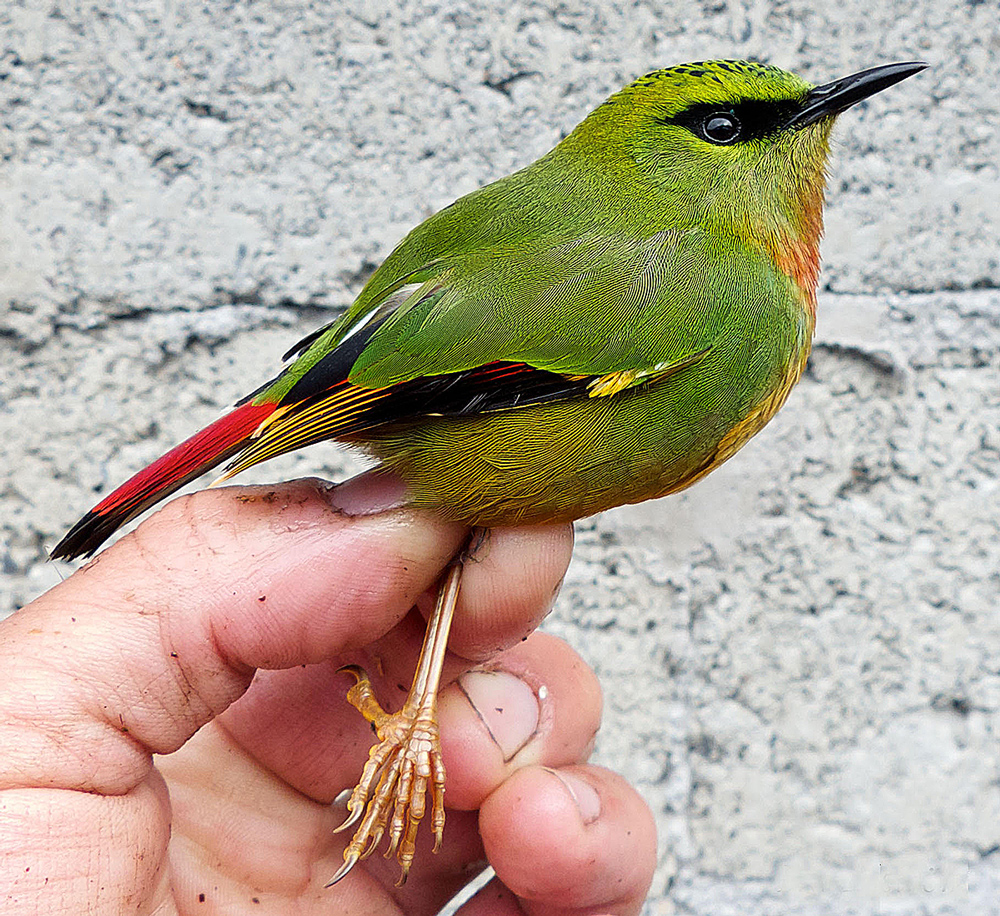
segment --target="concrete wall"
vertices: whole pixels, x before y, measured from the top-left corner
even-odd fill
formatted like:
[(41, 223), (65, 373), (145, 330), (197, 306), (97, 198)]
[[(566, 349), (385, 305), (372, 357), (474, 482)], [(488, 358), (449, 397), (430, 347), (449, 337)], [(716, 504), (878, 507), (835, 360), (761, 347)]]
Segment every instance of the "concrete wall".
[[(1000, 659), (998, 489), (1000, 470), (1000, 94), (1000, 13), (994, 0), (620, 2), (288, 3), (143, 2), (93, 4), (8, 0), (0, 11), (0, 386), (0, 570), (3, 607), (17, 607), (57, 579), (44, 552), (101, 493), (269, 376), (287, 345), (346, 305), (370, 270), (414, 223), (456, 197), (537, 157), (612, 90), (647, 69), (693, 58), (756, 56), (821, 82), (878, 63), (924, 57), (933, 68), (844, 117), (832, 166), (817, 348), (807, 375), (775, 422), (729, 465), (687, 494), (580, 523), (576, 558), (550, 629), (564, 635), (597, 666), (607, 690), (607, 716), (596, 756), (635, 780), (660, 818), (661, 864), (648, 908), (651, 914), (1000, 914)], [(247, 479), (345, 471), (345, 457), (324, 446), (260, 469)]]

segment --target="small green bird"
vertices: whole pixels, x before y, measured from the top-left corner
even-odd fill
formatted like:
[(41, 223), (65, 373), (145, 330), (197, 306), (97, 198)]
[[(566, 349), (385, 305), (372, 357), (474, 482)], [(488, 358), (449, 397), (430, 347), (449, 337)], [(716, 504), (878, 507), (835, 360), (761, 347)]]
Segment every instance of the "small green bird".
[[(926, 67), (920, 61), (876, 67), (818, 87), (775, 67), (747, 61), (707, 61), (658, 70), (641, 77), (605, 101), (556, 147), (532, 165), (462, 198), (416, 227), (389, 255), (342, 318), (308, 336), (287, 355), (295, 361), (219, 420), (163, 456), (102, 500), (61, 540), (52, 557), (71, 558), (94, 552), (116, 529), (183, 485), (229, 458), (225, 478), (276, 455), (330, 438), (363, 448), (406, 482), (411, 504), (478, 527), (577, 519), (617, 505), (659, 497), (687, 487), (730, 457), (774, 415), (803, 371), (813, 337), (828, 138), (837, 114)], [(462, 565), (456, 564), (444, 578), (411, 693), (399, 714), (382, 712), (361, 669), (348, 697), (376, 727), (380, 739), (348, 804), (348, 826), (362, 820), (335, 881), (374, 849), (386, 828), (406, 878), (429, 784), (437, 842), (444, 826), (444, 773), (437, 746), (436, 695)]]

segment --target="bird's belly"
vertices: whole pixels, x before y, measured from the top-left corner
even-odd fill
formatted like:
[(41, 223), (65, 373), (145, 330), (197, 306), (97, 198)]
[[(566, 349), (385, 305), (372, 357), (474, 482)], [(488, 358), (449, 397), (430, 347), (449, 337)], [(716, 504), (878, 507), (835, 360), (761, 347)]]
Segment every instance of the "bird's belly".
[(662, 496), (690, 485), (730, 457), (772, 417), (801, 373), (806, 354), (800, 353), (781, 365), (763, 366), (758, 373), (726, 378), (724, 372), (701, 371), (685, 380), (679, 377), (611, 396), (545, 404), (465, 418), (425, 418), (418, 427), (377, 431), (365, 436), (367, 446), (408, 483), (414, 506), (429, 508), (466, 523), (493, 526), (578, 519), (615, 506)]

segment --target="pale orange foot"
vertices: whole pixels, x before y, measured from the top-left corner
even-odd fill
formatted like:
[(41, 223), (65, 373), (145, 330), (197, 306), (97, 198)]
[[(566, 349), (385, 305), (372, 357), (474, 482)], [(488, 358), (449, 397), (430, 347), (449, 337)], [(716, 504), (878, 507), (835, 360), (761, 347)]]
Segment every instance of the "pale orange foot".
[(426, 810), (426, 793), (430, 791), (432, 803), (431, 821), (435, 837), (435, 853), (441, 845), (445, 820), (444, 801), (445, 771), (441, 756), (437, 715), (437, 697), (450, 629), (458, 597), (462, 563), (460, 559), (451, 566), (440, 587), (436, 605), (430, 618), (411, 690), (399, 713), (386, 713), (377, 702), (369, 677), (360, 667), (351, 665), (341, 669), (352, 674), (356, 681), (346, 697), (374, 727), (379, 741), (372, 747), (360, 779), (347, 804), (349, 815), (337, 832), (361, 822), (344, 852), (344, 863), (330, 882), (330, 886), (343, 878), (360, 861), (372, 853), (388, 828), (387, 858), (395, 853), (402, 870), (399, 884), (404, 883), (414, 858), (416, 833)]
[(357, 683), (348, 690), (347, 698), (375, 728), (379, 742), (372, 747), (362, 774), (347, 803), (349, 816), (337, 833), (361, 822), (344, 853), (344, 863), (327, 886), (334, 884), (347, 874), (355, 864), (372, 854), (388, 827), (389, 838), (386, 858), (395, 853), (402, 870), (399, 884), (404, 883), (414, 858), (416, 833), (426, 810), (426, 794), (429, 787), (432, 801), (431, 823), (435, 838), (435, 853), (442, 842), (445, 819), (444, 805), (445, 771), (441, 756), (436, 711), (436, 697), (422, 703), (407, 703), (397, 714), (386, 713), (378, 703), (368, 676), (359, 666), (345, 666), (342, 670), (354, 675)]

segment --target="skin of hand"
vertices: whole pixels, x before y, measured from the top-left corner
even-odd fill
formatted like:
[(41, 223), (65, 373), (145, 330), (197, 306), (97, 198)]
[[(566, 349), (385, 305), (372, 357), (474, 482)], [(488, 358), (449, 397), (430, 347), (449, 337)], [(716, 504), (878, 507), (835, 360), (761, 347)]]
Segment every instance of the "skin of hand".
[(497, 875), (460, 909), (461, 916), (632, 914), (641, 908), (655, 865), (655, 831), (648, 808), (620, 776), (586, 763), (600, 719), (601, 694), (594, 675), (564, 642), (533, 631), (551, 606), (569, 560), (573, 530), (567, 525), (492, 530), (467, 559), (440, 704), (442, 746), (448, 773), (448, 819), (443, 850), (429, 855), (429, 831), (421, 831), (416, 864), (405, 886), (395, 887), (399, 867), (377, 851), (334, 888), (323, 887), (338, 867), (347, 836), (333, 833), (346, 811), (332, 801), (356, 781), (370, 745), (370, 728), (343, 697), (352, 679), (337, 670), (345, 662), (364, 665), (386, 707), (399, 708), (419, 650), (424, 620), (437, 580), (468, 534), (464, 527), (400, 507), (399, 483), (366, 475), (338, 487), (313, 479), (272, 486), (210, 490), (176, 500), (70, 578), (0, 624), (0, 655), (6, 660), (0, 686), (0, 914), (263, 913), (432, 914), (489, 863)]

